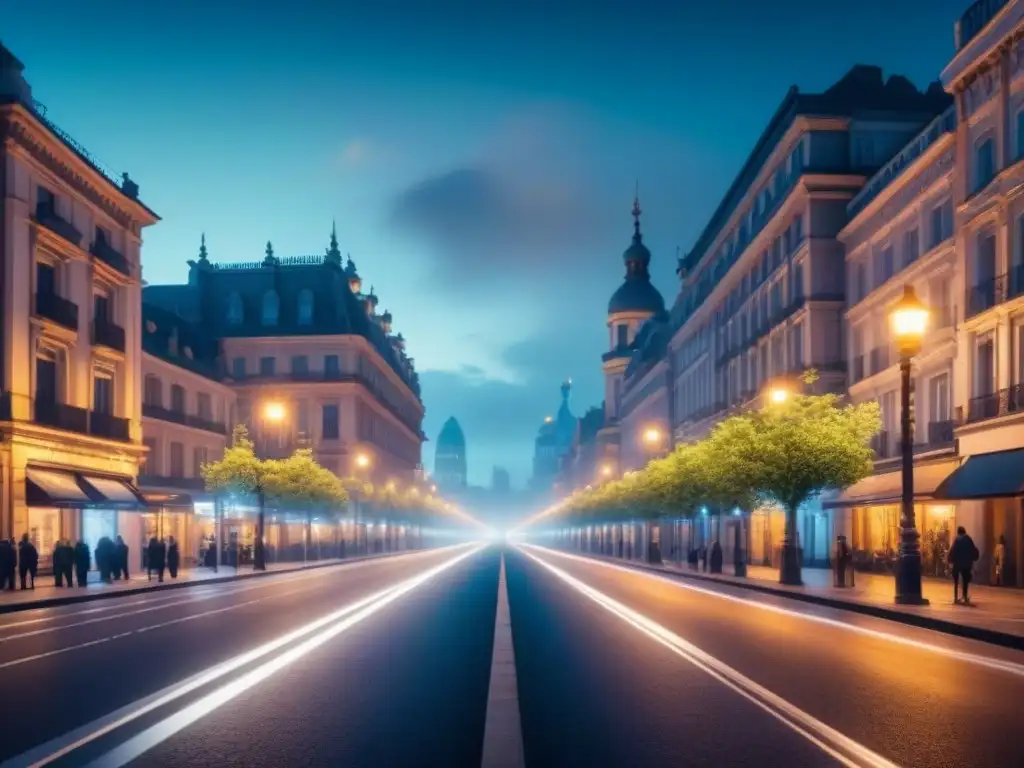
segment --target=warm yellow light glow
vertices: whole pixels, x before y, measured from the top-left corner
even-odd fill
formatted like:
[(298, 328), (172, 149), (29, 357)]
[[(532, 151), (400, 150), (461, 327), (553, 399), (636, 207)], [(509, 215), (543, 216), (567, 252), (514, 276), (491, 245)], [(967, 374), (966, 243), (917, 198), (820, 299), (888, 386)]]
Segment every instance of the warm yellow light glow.
[(551, 423), (553, 420), (551, 416), (547, 416), (544, 420), (545, 423)]
[(610, 476), (613, 472), (613, 468), (610, 464), (606, 464), (601, 467), (601, 474), (606, 477)]
[(892, 334), (899, 345), (912, 347), (918, 345), (927, 330), (930, 311), (918, 298), (912, 286), (906, 285), (904, 289), (904, 295), (891, 310), (890, 315)]
[(358, 468), (366, 468), (371, 464), (370, 459), (368, 455), (364, 453), (357, 454), (355, 461)]
[(431, 493), (436, 493), (437, 489), (437, 486), (435, 485), (431, 485), (430, 488)]
[(277, 422), (283, 421), (285, 417), (285, 408), (282, 403), (274, 401), (266, 404), (264, 410), (265, 417), (268, 421)]
[(656, 444), (660, 442), (662, 437), (661, 430), (656, 427), (648, 427), (644, 432), (643, 439), (648, 444)]
[(781, 404), (787, 401), (790, 394), (787, 389), (780, 387), (775, 387), (770, 392), (770, 398), (773, 403)]

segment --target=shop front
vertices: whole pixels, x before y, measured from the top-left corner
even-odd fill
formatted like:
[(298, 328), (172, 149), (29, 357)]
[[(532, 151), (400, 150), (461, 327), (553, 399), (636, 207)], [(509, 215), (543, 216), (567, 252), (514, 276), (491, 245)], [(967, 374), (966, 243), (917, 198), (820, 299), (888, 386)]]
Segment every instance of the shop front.
[(119, 535), (125, 536), (145, 513), (145, 501), (128, 478), (104, 476), (53, 468), (29, 466), (26, 470), (25, 493), (28, 512), (28, 533), (39, 554), (39, 567), (42, 572), (51, 572), (53, 552), (57, 541), (66, 539), (72, 543), (81, 540), (86, 542), (93, 554), (101, 538), (115, 539)]
[(143, 491), (148, 509), (135, 520), (118, 523), (130, 525), (131, 540), (123, 534), (125, 541), (136, 551), (131, 551), (129, 557), (136, 567), (144, 569), (147, 565), (148, 542), (153, 538), (167, 542), (172, 536), (179, 547), (182, 568), (190, 568), (202, 563), (201, 540), (196, 522), (196, 507), (198, 503), (191, 494)]

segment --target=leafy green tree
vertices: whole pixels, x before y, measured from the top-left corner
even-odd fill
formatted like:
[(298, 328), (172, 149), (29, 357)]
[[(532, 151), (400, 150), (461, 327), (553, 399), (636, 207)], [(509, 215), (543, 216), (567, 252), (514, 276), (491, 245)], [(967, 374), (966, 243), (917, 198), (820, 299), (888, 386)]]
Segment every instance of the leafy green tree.
[(784, 508), (786, 519), (780, 582), (787, 584), (801, 584), (797, 533), (797, 511), (801, 505), (829, 487), (844, 488), (862, 479), (872, 471), (872, 452), (868, 442), (880, 430), (880, 411), (877, 402), (840, 407), (837, 395), (805, 395), (793, 394), (783, 402), (728, 418), (719, 424), (708, 439), (715, 459), (716, 472), (735, 493), (745, 488)]

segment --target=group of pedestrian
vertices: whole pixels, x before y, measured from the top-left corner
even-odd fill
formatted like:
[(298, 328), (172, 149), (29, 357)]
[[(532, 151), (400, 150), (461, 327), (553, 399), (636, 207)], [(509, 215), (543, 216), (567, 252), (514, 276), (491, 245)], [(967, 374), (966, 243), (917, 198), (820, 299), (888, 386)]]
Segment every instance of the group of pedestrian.
[(80, 540), (73, 546), (68, 538), (57, 541), (53, 551), (53, 568), (56, 587), (74, 587), (72, 574), (74, 573), (79, 587), (86, 586), (91, 563), (91, 553), (89, 545), (84, 541)]
[(96, 565), (102, 582), (107, 583), (122, 579), (126, 580), (130, 578), (128, 569), (129, 555), (129, 548), (120, 535), (118, 535), (115, 542), (108, 537), (103, 537), (97, 542), (96, 551)]
[(167, 541), (153, 537), (149, 541), (147, 549), (147, 577), (151, 582), (155, 572), (159, 582), (164, 582), (164, 569), (168, 570), (171, 578), (177, 578), (178, 571), (180, 564), (180, 553), (178, 544), (173, 536), (169, 536)]
[(15, 546), (14, 539), (0, 539), (0, 589), (15, 590), (15, 571), (18, 573), (21, 589), (34, 588), (38, 564), (38, 551), (29, 538), (28, 534), (24, 534), (20, 542)]

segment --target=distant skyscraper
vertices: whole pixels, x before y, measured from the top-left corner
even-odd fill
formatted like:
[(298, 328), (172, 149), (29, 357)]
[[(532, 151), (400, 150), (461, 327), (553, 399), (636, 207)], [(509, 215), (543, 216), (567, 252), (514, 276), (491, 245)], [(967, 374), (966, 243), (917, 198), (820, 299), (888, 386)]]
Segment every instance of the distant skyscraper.
[(510, 477), (508, 472), (505, 468), (498, 466), (494, 466), (492, 476), (492, 491), (500, 493), (507, 493), (510, 489)]
[(465, 489), (467, 482), (466, 443), (464, 434), (458, 422), (454, 417), (450, 417), (444, 424), (438, 437), (435, 453), (435, 464), (434, 477), (439, 486), (446, 489)]

